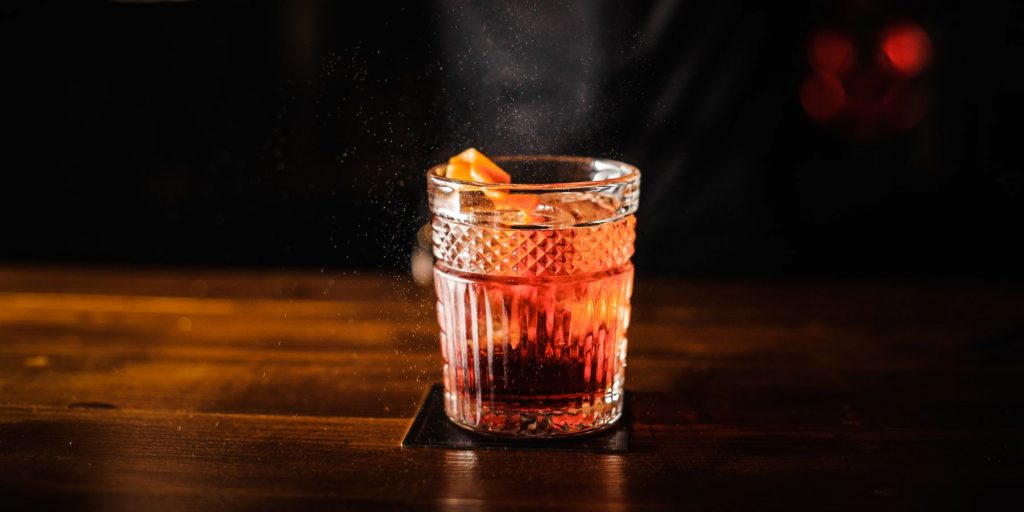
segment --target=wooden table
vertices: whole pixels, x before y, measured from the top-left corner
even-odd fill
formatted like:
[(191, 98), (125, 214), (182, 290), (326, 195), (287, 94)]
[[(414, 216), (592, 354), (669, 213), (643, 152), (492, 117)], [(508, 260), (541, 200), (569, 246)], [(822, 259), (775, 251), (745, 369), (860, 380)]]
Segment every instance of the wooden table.
[(857, 284), (637, 281), (627, 384), (635, 397), (631, 452), (624, 454), (444, 450), (400, 447), (401, 440), (428, 386), (440, 376), (431, 289), (381, 275), (180, 270), (148, 271), (25, 267), (0, 269), (0, 490), (4, 501), (24, 508), (125, 509), (400, 509), (521, 508), (602, 510), (699, 508), (981, 508), (1018, 501), (1024, 480), (1024, 294), (1010, 290)]

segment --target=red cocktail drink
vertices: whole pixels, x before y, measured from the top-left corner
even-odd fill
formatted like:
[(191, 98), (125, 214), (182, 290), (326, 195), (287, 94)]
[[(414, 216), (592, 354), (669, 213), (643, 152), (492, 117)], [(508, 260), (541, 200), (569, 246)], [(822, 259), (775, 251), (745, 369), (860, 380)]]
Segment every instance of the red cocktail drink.
[[(511, 174), (514, 184), (487, 184), (444, 178), (442, 165), (432, 170), (428, 178), (431, 202), (438, 314), (448, 417), (458, 424), (477, 431), (515, 435), (556, 436), (588, 432), (614, 423), (621, 414), (633, 269), (631, 265), (639, 176), (637, 169), (619, 162), (571, 157), (512, 157), (495, 160)], [(508, 205), (537, 205), (528, 209)]]

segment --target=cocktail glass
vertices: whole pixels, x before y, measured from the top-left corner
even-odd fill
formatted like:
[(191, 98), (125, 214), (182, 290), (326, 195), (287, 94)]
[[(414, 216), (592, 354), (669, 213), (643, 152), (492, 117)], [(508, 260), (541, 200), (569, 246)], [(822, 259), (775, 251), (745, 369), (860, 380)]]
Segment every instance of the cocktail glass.
[(621, 417), (633, 275), (634, 215), (638, 204), (640, 175), (636, 167), (612, 160), (559, 156), (512, 156), (493, 159), (512, 176), (512, 184), (479, 183), (445, 178), (445, 165), (434, 166), (427, 175), (435, 266), (434, 270), (447, 416), (456, 424), (474, 431), (498, 435), (556, 437), (596, 431), (614, 424)]

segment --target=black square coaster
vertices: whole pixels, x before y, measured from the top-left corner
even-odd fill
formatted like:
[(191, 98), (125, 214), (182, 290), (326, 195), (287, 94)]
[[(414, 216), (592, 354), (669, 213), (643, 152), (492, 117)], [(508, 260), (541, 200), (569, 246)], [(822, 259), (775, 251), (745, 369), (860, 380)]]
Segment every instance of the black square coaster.
[(443, 384), (434, 384), (430, 389), (420, 409), (403, 441), (402, 446), (473, 450), (478, 449), (578, 451), (606, 453), (623, 453), (628, 451), (630, 424), (629, 418), (630, 406), (630, 397), (628, 392), (624, 399), (624, 415), (614, 427), (591, 435), (576, 436), (563, 439), (544, 439), (503, 437), (472, 433), (457, 426), (448, 419), (444, 411)]

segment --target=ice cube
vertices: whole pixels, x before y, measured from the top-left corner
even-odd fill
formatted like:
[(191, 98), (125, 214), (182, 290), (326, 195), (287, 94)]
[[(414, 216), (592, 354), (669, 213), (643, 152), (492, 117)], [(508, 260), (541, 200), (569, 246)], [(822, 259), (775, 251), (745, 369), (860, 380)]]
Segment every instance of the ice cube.
[(536, 211), (537, 216), (542, 217), (544, 224), (563, 225), (571, 225), (594, 222), (613, 217), (618, 207), (618, 202), (614, 197), (602, 194), (577, 192), (579, 193), (562, 193), (546, 195), (541, 195), (541, 202)]

